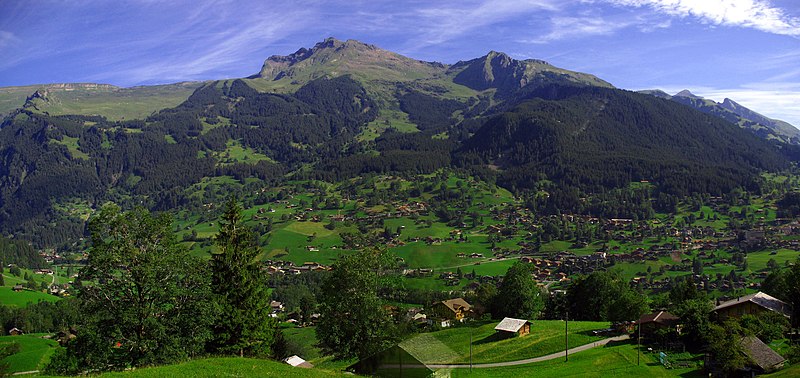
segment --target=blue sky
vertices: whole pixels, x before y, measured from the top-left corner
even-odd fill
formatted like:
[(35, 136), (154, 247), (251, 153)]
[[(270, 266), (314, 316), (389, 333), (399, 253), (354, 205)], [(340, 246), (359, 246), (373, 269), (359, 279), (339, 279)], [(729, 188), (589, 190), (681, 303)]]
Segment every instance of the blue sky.
[(800, 125), (800, 3), (796, 0), (543, 0), (332, 1), (78, 0), (1, 0), (0, 11), (0, 86), (69, 82), (98, 82), (125, 86), (250, 76), (258, 71), (264, 59), (273, 54), (285, 55), (331, 36), (341, 39), (355, 39), (422, 60), (450, 63), (482, 56), (491, 50), (502, 51), (518, 59), (538, 58), (563, 68), (592, 73), (623, 89), (661, 88), (672, 94), (684, 88), (720, 102), (726, 96), (766, 115)]

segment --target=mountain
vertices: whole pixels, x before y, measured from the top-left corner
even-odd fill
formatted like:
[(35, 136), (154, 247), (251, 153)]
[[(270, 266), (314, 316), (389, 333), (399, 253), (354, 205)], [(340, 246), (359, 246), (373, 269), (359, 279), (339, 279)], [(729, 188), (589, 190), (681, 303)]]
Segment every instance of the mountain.
[(786, 143), (800, 144), (800, 131), (794, 126), (784, 121), (771, 119), (747, 108), (726, 97), (722, 104), (693, 94), (688, 90), (683, 90), (672, 96), (660, 90), (644, 90), (639, 92), (674, 101), (726, 120), (752, 132), (763, 139), (776, 140)]
[[(374, 173), (412, 174), (433, 173), (440, 169), (458, 169), (521, 193), (549, 193), (548, 211), (575, 211), (586, 196), (629, 188), (631, 182), (647, 180), (654, 186), (654, 194), (676, 196), (703, 193), (721, 195), (741, 186), (758, 190), (761, 171), (783, 169), (797, 153), (792, 146), (760, 139), (735, 125), (679, 104), (676, 100), (712, 105), (689, 93), (664, 99), (617, 89), (595, 76), (562, 69), (538, 60), (517, 60), (498, 52), (450, 65), (416, 60), (360, 42), (328, 39), (311, 48), (266, 59), (259, 73), (247, 78), (124, 89), (112, 87), (34, 88), (0, 124), (0, 231), (43, 245), (56, 246), (84, 235), (87, 213), (108, 200), (127, 206), (142, 205), (158, 211), (202, 206), (202, 193), (211, 181), (235, 179), (256, 189), (293, 180), (320, 180), (336, 182)], [(117, 117), (104, 116), (89, 106), (73, 107), (91, 97), (98, 108), (115, 103)], [(118, 116), (124, 112), (138, 112), (137, 119)], [(134, 106), (130, 111), (123, 100), (127, 93)], [(159, 92), (178, 102), (162, 101)]]
[(132, 119), (143, 118), (159, 110), (176, 106), (187, 99), (196, 88), (203, 84), (199, 82), (183, 82), (173, 84), (122, 88), (106, 84), (84, 83), (70, 83), (7, 87), (0, 87), (0, 116), (6, 115), (25, 104), (27, 98), (37, 91), (46, 100), (37, 106), (37, 110), (54, 115), (78, 114), (85, 115), (97, 115), (116, 120), (121, 119)]

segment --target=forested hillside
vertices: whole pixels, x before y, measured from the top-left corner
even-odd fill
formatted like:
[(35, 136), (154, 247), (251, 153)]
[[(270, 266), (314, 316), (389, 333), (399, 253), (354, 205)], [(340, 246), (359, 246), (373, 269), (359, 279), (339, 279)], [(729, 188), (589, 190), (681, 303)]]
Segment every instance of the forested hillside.
[(355, 41), (342, 42), (331, 39), (286, 57), (270, 57), (258, 75), (248, 78), (204, 83), (178, 106), (161, 110), (142, 119), (112, 120), (99, 116), (51, 114), (37, 105), (46, 98), (39, 96), (5, 118), (0, 126), (0, 223), (3, 233), (13, 234), (42, 246), (68, 245), (85, 234), (85, 222), (96, 207), (109, 200), (128, 208), (138, 204), (156, 210), (178, 210), (189, 202), (183, 189), (211, 177), (255, 178), (268, 185), (291, 179), (317, 179), (334, 182), (370, 173), (421, 174), (444, 168), (457, 168), (521, 194), (534, 195), (549, 210), (580, 211), (583, 207), (579, 198), (627, 186), (631, 182), (646, 181), (655, 186), (654, 195), (685, 196), (695, 193), (719, 195), (740, 187), (758, 191), (760, 172), (786, 168), (798, 149), (775, 141), (767, 142), (722, 119), (658, 98), (620, 90), (591, 75), (564, 70), (538, 60), (516, 60), (495, 51), (483, 57), (451, 65), (420, 62)]

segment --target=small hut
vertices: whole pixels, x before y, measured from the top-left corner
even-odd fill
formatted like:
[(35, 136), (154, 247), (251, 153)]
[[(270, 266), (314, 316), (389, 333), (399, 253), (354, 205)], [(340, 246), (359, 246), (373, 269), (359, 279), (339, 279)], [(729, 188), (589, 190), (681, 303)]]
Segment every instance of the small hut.
[(494, 328), (501, 336), (508, 337), (524, 336), (530, 333), (530, 329), (532, 324), (529, 320), (518, 319), (506, 317)]

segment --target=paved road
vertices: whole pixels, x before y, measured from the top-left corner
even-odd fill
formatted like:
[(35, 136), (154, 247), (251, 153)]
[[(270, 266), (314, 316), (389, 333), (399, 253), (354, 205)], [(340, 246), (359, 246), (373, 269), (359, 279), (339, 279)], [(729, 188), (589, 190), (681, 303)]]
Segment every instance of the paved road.
[[(513, 361), (493, 363), (477, 364), (473, 364), (471, 368), (489, 368), (504, 367), (527, 364), (545, 361), (565, 357), (565, 351), (555, 353), (539, 357)], [(628, 334), (620, 336), (605, 339), (592, 343), (569, 349), (568, 352), (570, 355), (596, 347), (605, 345), (610, 342), (627, 340), (630, 338)], [(448, 364), (432, 364), (427, 366), (428, 368), (433, 369), (469, 368), (471, 366), (467, 364), (456, 364), (452, 365)]]

